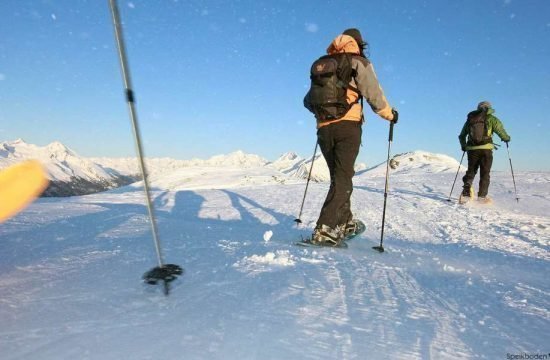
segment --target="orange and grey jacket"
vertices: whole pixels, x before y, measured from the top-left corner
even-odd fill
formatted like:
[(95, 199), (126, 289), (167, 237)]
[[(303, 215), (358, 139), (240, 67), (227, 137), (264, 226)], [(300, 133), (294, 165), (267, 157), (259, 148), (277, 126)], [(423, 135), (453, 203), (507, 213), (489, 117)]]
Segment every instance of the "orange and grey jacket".
[[(359, 55), (352, 57), (352, 66), (356, 73), (350, 84), (353, 87), (359, 90), (360, 94), (365, 98), (373, 111), (381, 117), (389, 121), (393, 120), (392, 109), (385, 97), (384, 93), (378, 81), (372, 65), (369, 60), (360, 56), (360, 49), (353, 37), (343, 34), (336, 37), (327, 49), (327, 54), (331, 55), (338, 53), (349, 53)], [(360, 95), (354, 91), (348, 88), (347, 93), (347, 100), (349, 104), (353, 104), (348, 112), (341, 118), (335, 120), (323, 122), (316, 121), (318, 128), (334, 123), (342, 121), (355, 121), (359, 122), (363, 120), (362, 111), (362, 107), (358, 99)], [(308, 97), (309, 93), (304, 97), (304, 103), (309, 103)]]

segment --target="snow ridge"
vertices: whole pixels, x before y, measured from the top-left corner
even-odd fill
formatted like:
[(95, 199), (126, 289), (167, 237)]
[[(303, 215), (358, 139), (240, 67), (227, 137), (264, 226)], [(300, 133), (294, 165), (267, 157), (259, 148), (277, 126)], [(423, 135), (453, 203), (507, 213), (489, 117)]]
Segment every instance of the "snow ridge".
[[(277, 160), (270, 162), (260, 156), (239, 150), (225, 155), (217, 155), (205, 160), (200, 159), (180, 160), (169, 158), (149, 158), (145, 159), (148, 175), (157, 186), (164, 186), (171, 189), (188, 187), (199, 188), (204, 186), (217, 188), (266, 184), (287, 183), (307, 179), (311, 172), (311, 182), (330, 182), (330, 175), (325, 159), (319, 151), (314, 158), (303, 158), (292, 152), (283, 153)], [(57, 141), (43, 147), (25, 143), (21, 138), (14, 141), (0, 143), (0, 169), (16, 162), (31, 158), (37, 159), (45, 165), (52, 183), (45, 193), (46, 196), (55, 196), (78, 195), (102, 191), (137, 181), (141, 178), (137, 158), (83, 158), (71, 149)], [(415, 173), (436, 173), (455, 172), (458, 168), (458, 161), (446, 155), (435, 154), (419, 150), (393, 156), (391, 160), (392, 171), (396, 173), (410, 174)], [(385, 162), (369, 169), (364, 163), (356, 163), (355, 170), (359, 175), (368, 177), (384, 175), (386, 167)], [(225, 179), (213, 176), (220, 168), (233, 169), (226, 173)], [(205, 175), (209, 180), (203, 181)]]
[[(414, 151), (395, 155), (390, 159), (390, 166), (393, 173), (411, 174), (414, 173), (439, 173), (456, 172), (459, 168), (459, 162), (455, 159), (447, 155), (441, 154), (436, 154), (421, 150)], [(386, 168), (386, 162), (383, 162), (373, 167), (368, 169), (363, 174), (367, 176), (379, 176), (385, 174)], [(467, 169), (461, 164), (461, 170)]]

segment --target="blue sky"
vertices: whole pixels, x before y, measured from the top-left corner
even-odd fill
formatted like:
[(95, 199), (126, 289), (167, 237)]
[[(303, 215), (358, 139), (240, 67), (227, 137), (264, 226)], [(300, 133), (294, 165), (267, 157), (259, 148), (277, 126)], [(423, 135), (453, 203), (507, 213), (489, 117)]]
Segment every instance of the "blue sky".
[[(288, 150), (310, 157), (315, 144), (314, 119), (301, 103), (309, 84), (309, 68), (313, 60), (322, 55), (332, 39), (348, 27), (358, 27), (370, 44), (370, 57), (389, 102), (401, 112), (400, 123), (396, 126), (392, 154), (419, 149), (461, 157), (457, 136), (468, 113), (480, 100), (490, 100), (512, 138), (510, 149), (515, 170), (550, 170), (549, 116), (550, 94), (550, 0), (380, 1), (268, 1), (254, 0), (232, 1), (134, 0), (119, 2), (145, 152), (149, 157), (203, 158), (240, 149), (273, 160)], [(0, 142), (20, 138), (40, 146), (59, 140), (83, 156), (135, 156), (135, 152), (123, 91), (107, 0), (4, 0), (0, 2)], [(388, 123), (368, 110), (359, 160), (371, 165), (386, 160)], [(495, 152), (495, 170), (508, 170), (506, 149)]]

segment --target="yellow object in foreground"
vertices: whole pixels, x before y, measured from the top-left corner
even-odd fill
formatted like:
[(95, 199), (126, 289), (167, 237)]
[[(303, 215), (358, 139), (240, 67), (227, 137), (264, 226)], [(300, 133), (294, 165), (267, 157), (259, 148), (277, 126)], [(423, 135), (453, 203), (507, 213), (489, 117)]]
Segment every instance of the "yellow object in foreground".
[(30, 203), (45, 190), (49, 182), (42, 166), (38, 161), (30, 160), (9, 167), (0, 171), (0, 223), (15, 215)]

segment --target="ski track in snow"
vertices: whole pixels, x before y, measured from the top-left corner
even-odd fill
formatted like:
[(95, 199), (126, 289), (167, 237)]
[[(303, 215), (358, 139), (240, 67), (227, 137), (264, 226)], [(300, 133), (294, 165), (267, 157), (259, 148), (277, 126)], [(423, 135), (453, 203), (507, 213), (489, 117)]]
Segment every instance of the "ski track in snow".
[(490, 207), (462, 206), (446, 201), (453, 174), (432, 174), (410, 182), (406, 176), (391, 178), (383, 255), (370, 249), (379, 242), (384, 177), (357, 177), (352, 201), (356, 217), (364, 220), (368, 231), (351, 241), (348, 249), (302, 248), (292, 244), (312, 230), (328, 184), (311, 184), (302, 216), (303, 225), (297, 230), (293, 221), (303, 194), (303, 184), (210, 190), (155, 191), (159, 231), (167, 263), (182, 264), (186, 272), (174, 282), (171, 295), (165, 298), (158, 287), (141, 284), (139, 276), (155, 265), (148, 222), (143, 205), (143, 195), (135, 189), (66, 199), (42, 199), (0, 228), (0, 321), (0, 358), (5, 359), (124, 359), (178, 358), (195, 359), (353, 359), (376, 358), (409, 359), (506, 358), (506, 353), (547, 353), (550, 328), (550, 286), (547, 278), (550, 232), (548, 181), (520, 181), (517, 187), (525, 190), (518, 205), (506, 177), (493, 176), (495, 204)]

